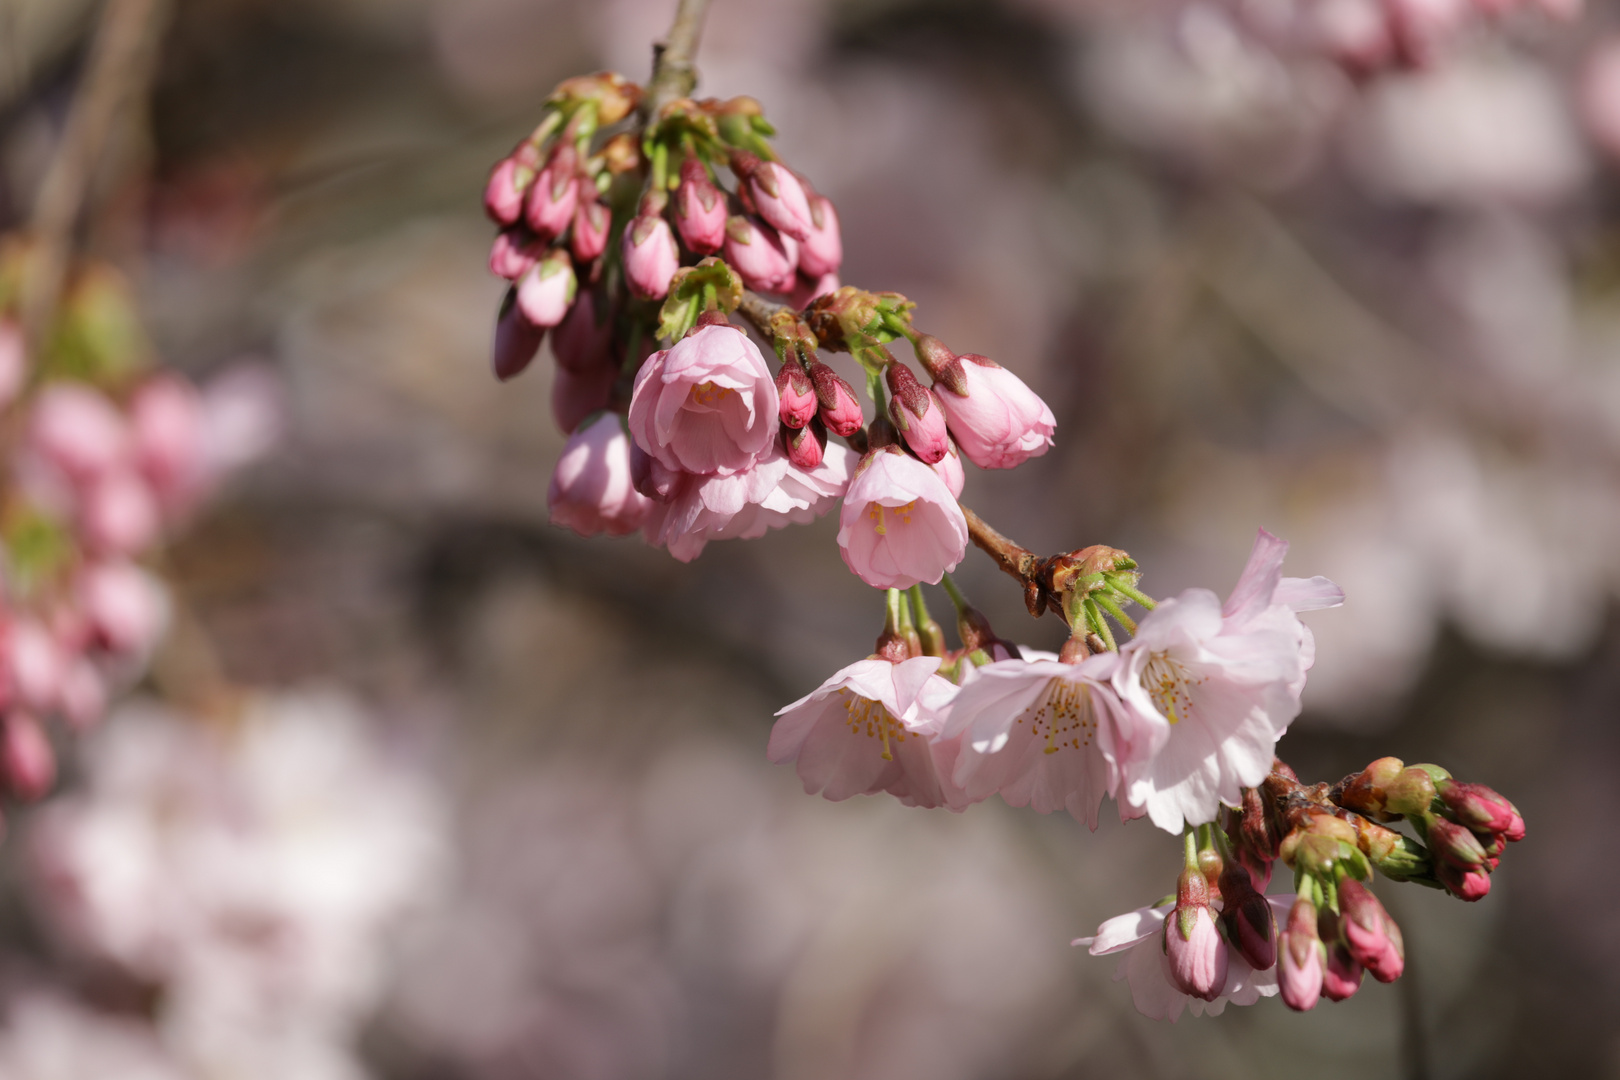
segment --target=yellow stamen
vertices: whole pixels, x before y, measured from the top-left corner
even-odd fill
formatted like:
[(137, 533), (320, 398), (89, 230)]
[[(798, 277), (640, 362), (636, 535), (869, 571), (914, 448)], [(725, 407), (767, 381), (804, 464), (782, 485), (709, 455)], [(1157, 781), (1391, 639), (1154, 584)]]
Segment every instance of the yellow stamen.
[(1037, 708), (1027, 711), (1017, 719), (1016, 724), (1030, 723), (1031, 735), (1041, 735), (1044, 727), (1045, 754), (1053, 754), (1064, 748), (1080, 749), (1090, 745), (1098, 726), (1090, 685), (1066, 679), (1052, 679)]
[(1143, 670), (1142, 680), (1152, 702), (1172, 725), (1192, 716), (1194, 705), (1189, 690), (1205, 681), (1204, 677), (1194, 678), (1185, 666), (1165, 652), (1152, 653)]
[(689, 401), (698, 405), (712, 408), (717, 406), (734, 392), (731, 388), (717, 385), (712, 382), (706, 381), (692, 386), (689, 392)]
[(882, 758), (886, 761), (894, 760), (889, 740), (902, 744), (909, 734), (903, 723), (893, 716), (882, 702), (861, 697), (846, 688), (839, 692), (844, 697), (848, 725), (853, 733), (860, 734), (863, 727), (868, 738), (880, 738), (882, 745)]
[(887, 534), (887, 514), (894, 514), (902, 524), (910, 524), (911, 516), (915, 509), (916, 501), (914, 500), (901, 506), (889, 508), (875, 502), (868, 504), (867, 515), (874, 523), (874, 530), (876, 534), (882, 536)]

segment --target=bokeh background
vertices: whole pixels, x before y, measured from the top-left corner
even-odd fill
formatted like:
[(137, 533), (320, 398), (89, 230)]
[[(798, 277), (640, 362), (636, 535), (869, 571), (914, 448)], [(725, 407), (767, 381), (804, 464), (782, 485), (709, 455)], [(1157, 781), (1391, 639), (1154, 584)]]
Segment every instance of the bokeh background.
[[(1620, 811), (1620, 14), (1598, 1), (1574, 24), (1526, 16), (1452, 42), (1430, 70), (1354, 81), (1327, 65), (1270, 54), (1197, 10), (1084, 0), (715, 0), (700, 53), (701, 92), (761, 99), (787, 159), (840, 207), (849, 283), (908, 294), (923, 328), (1018, 370), (1055, 408), (1057, 448), (1013, 473), (969, 475), (965, 500), (1023, 544), (1047, 552), (1103, 541), (1134, 553), (1151, 594), (1232, 584), (1258, 525), (1292, 540), (1288, 569), (1339, 580), (1349, 602), (1309, 617), (1320, 646), (1302, 716), (1279, 749), (1307, 779), (1334, 779), (1383, 754), (1436, 762), (1509, 793), (1530, 827), (1477, 906), (1411, 887), (1379, 890), (1407, 934), (1408, 975), (1301, 1016), (1273, 1001), (1168, 1026), (1136, 1016), (1126, 987), (1068, 940), (1170, 890), (1180, 846), (1144, 823), (1098, 830), (987, 802), (962, 815), (808, 797), (763, 755), (771, 714), (871, 647), (881, 604), (838, 560), (834, 521), (716, 546), (686, 566), (631, 539), (583, 541), (546, 523), (545, 485), (563, 441), (548, 417), (548, 363), (503, 386), (487, 370), (499, 281), (488, 276), (481, 185), (561, 77), (607, 66), (643, 78), (670, 0), (175, 0), (146, 103), (126, 120), (87, 243), (126, 270), (165, 360), (197, 376), (254, 359), (282, 382), (286, 431), (279, 450), (233, 486), (169, 557), (191, 647), (259, 697), (227, 732), (143, 692), (72, 747), (58, 795), (9, 817), (0, 859), (0, 1078), (202, 1080), (1074, 1079), (1100, 1077), (1620, 1075), (1620, 872), (1612, 820)], [(80, 72), (97, 7), (91, 0), (0, 0), (0, 227), (25, 218)], [(1012, 584), (973, 551), (957, 577), (1006, 636), (1054, 648), (1059, 627), (1030, 621)]]

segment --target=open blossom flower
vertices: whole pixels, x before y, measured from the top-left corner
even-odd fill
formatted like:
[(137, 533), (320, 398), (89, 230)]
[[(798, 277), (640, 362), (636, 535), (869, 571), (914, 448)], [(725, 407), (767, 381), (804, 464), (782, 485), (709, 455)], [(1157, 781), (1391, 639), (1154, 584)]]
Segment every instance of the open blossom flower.
[(952, 373), (960, 371), (960, 379), (936, 382), (936, 393), (948, 419), (950, 432), (967, 458), (982, 468), (1013, 468), (1033, 456), (1043, 455), (1051, 445), (1056, 422), (1049, 406), (1016, 375), (987, 358), (968, 353), (958, 358)]
[(1120, 761), (1143, 749), (1135, 737), (1134, 718), (1118, 701), (1109, 680), (1119, 660), (1115, 653), (1101, 653), (1074, 665), (1048, 660), (1007, 659), (980, 667), (952, 704), (941, 738), (961, 740), (952, 778), (966, 805), (998, 792), (1011, 807), (1029, 806), (1040, 814), (1066, 810), (1076, 819), (1096, 829), (1102, 798), (1116, 795), (1121, 776)]
[(701, 474), (733, 474), (748, 468), (773, 440), (777, 430), (779, 403), (773, 378), (757, 346), (741, 331), (727, 326), (704, 325), (669, 349), (654, 354), (643, 364), (637, 376), (629, 411), (630, 430), (639, 446), (669, 469)]
[(941, 712), (957, 694), (957, 687), (935, 673), (941, 661), (938, 657), (918, 657), (896, 663), (876, 658), (861, 660), (840, 670), (809, 695), (778, 711), (766, 754), (774, 764), (794, 763), (807, 792), (838, 801), (857, 795), (888, 791), (907, 805), (936, 807), (948, 804), (949, 791), (937, 767), (933, 738), (938, 734)]
[(965, 516), (940, 477), (928, 466), (892, 446), (868, 455), (848, 488), (841, 513), (838, 541), (845, 563), (865, 582), (877, 588), (908, 588), (921, 582), (938, 583), (946, 572), (955, 568), (964, 556), (969, 537)]
[[(1073, 945), (1085, 945), (1092, 956), (1121, 954), (1114, 980), (1128, 979), (1136, 1009), (1148, 1018), (1175, 1021), (1189, 1005), (1194, 1016), (1220, 1015), (1228, 1002), (1244, 1006), (1278, 993), (1277, 968), (1257, 972), (1235, 951), (1231, 949), (1220, 991), (1207, 1001), (1187, 994), (1177, 987), (1165, 947), (1165, 921), (1174, 908), (1168, 903), (1161, 907), (1146, 907), (1105, 921), (1094, 936), (1075, 939)], [(1267, 898), (1277, 913), (1287, 912), (1290, 897)]]
[(810, 470), (794, 465), (775, 439), (751, 468), (739, 474), (698, 476), (678, 473), (665, 484), (668, 500), (651, 506), (646, 528), (648, 542), (666, 547), (675, 558), (687, 563), (699, 555), (709, 540), (758, 538), (768, 530), (809, 522), (829, 511), (847, 487), (855, 456), (839, 443), (824, 446), (821, 464)]
[(551, 521), (589, 537), (603, 532), (620, 537), (641, 528), (653, 503), (634, 488), (631, 481), (630, 442), (618, 415), (605, 413), (593, 423), (576, 431), (563, 451), (551, 478), (547, 499)]
[(1134, 639), (1123, 648), (1113, 683), (1120, 697), (1150, 734), (1151, 752), (1127, 765), (1124, 778), (1129, 806), (1144, 810), (1158, 827), (1178, 833), (1184, 825), (1212, 821), (1221, 804), (1238, 805), (1241, 789), (1258, 785), (1270, 771), (1276, 741), (1299, 712), (1305, 674), (1314, 659), (1313, 639), (1294, 612), (1342, 603), (1342, 591), (1325, 579), (1282, 579), (1279, 571), (1287, 544), (1262, 530), (1241, 578), (1224, 608), (1209, 590), (1192, 589), (1163, 602), (1143, 620)]

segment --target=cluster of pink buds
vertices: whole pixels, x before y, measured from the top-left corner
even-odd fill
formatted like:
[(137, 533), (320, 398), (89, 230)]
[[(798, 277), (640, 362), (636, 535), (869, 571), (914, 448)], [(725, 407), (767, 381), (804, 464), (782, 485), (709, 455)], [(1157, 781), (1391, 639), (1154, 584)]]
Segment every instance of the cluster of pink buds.
[[(778, 713), (766, 756), (795, 768), (807, 792), (834, 800), (885, 793), (910, 806), (962, 810), (993, 795), (1040, 813), (1066, 812), (1095, 829), (1103, 801), (1185, 839), (1185, 863), (1173, 898), (1106, 922), (1087, 943), (1095, 954), (1117, 953), (1142, 1012), (1171, 1019), (1279, 993), (1296, 1009), (1353, 994), (1365, 971), (1388, 982), (1405, 966), (1401, 933), (1364, 884), (1375, 868), (1391, 879), (1443, 886), (1468, 900), (1483, 895), (1504, 843), (1523, 835), (1516, 811), (1488, 789), (1453, 782), (1440, 770), (1384, 760), (1336, 788), (1303, 786), (1276, 757), (1277, 744), (1298, 713), (1316, 645), (1299, 613), (1340, 605), (1344, 594), (1330, 579), (1282, 576), (1287, 544), (1263, 530), (1228, 596), (1197, 588), (1157, 601), (1139, 589), (1140, 569), (1126, 552), (1100, 544), (1043, 558), (1009, 540), (960, 502), (966, 460), (987, 471), (1016, 467), (1053, 445), (1053, 411), (1011, 370), (917, 330), (905, 296), (837, 285), (841, 250), (834, 208), (771, 151), (768, 126), (753, 100), (696, 101), (680, 96), (682, 76), (665, 68), (671, 44), (645, 92), (610, 74), (563, 84), (538, 132), (494, 171), (488, 202), (503, 231), (491, 263), (513, 281), (496, 330), (496, 372), (505, 378), (525, 367), (549, 327), (558, 364), (554, 411), (570, 439), (551, 482), (551, 518), (585, 535), (636, 532), (687, 561), (712, 540), (751, 537), (840, 508), (837, 542), (848, 569), (884, 594), (884, 626), (875, 648)], [(997, 635), (949, 577), (972, 542), (1019, 584), (1030, 615), (1062, 618), (1070, 636), (1058, 655), (1029, 651)], [(581, 243), (580, 191), (603, 196), (612, 211), (606, 242)], [(923, 585), (941, 583), (956, 608), (957, 648), (928, 611)], [(826, 363), (822, 351), (849, 353), (863, 374), (865, 397)], [(1264, 896), (1278, 858), (1295, 871), (1295, 894)], [(1407, 838), (1381, 822), (1409, 819), (1420, 835)], [(917, 367), (890, 352), (903, 338)], [(720, 187), (719, 168), (730, 168), (734, 189)]]
[(114, 335), (92, 337), (81, 332), (91, 318), (116, 310), (110, 325), (135, 325), (118, 280), (103, 268), (89, 268), (58, 318), (63, 328), (55, 340), (79, 343), (45, 352), (37, 364), (29, 358), (18, 322), (4, 313), (27, 266), (27, 249), (15, 245), (0, 251), (0, 401), (17, 433), (0, 493), (0, 540), (5, 552), (4, 592), (0, 597), (0, 785), (10, 796), (29, 802), (47, 793), (55, 777), (55, 757), (41, 721), (54, 716), (76, 731), (99, 721), (113, 691), (139, 677), (168, 620), (167, 590), (142, 563), (213, 487), (237, 449), (226, 444), (240, 428), (240, 400), (204, 397), (188, 380), (172, 372), (147, 372), (141, 366), (143, 343)]
[(1359, 76), (1391, 68), (1406, 68), (1426, 66), (1444, 45), (1478, 20), (1506, 18), (1523, 9), (1535, 9), (1564, 20), (1579, 16), (1583, 0), (1283, 0), (1279, 3), (1252, 3), (1241, 0), (1213, 0), (1235, 25), (1281, 54), (1324, 58)]

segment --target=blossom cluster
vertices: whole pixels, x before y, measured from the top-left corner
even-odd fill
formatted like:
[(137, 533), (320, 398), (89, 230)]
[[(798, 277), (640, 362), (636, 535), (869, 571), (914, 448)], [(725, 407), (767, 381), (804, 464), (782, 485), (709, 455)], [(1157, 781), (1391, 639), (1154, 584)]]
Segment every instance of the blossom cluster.
[(27, 802), (43, 796), (55, 780), (55, 756), (41, 721), (53, 716), (81, 731), (99, 721), (113, 693), (140, 677), (168, 621), (169, 595), (148, 564), (163, 540), (182, 524), (227, 472), (263, 450), (273, 422), (266, 386), (252, 371), (229, 374), (204, 391), (176, 372), (149, 369), (122, 283), (107, 267), (86, 271), (64, 310), (51, 348), (31, 358), (15, 310), (28, 252), (16, 244), (0, 252), (0, 406), (16, 430), (0, 505), (0, 536), (5, 552), (0, 619), (0, 780), (7, 795)]

